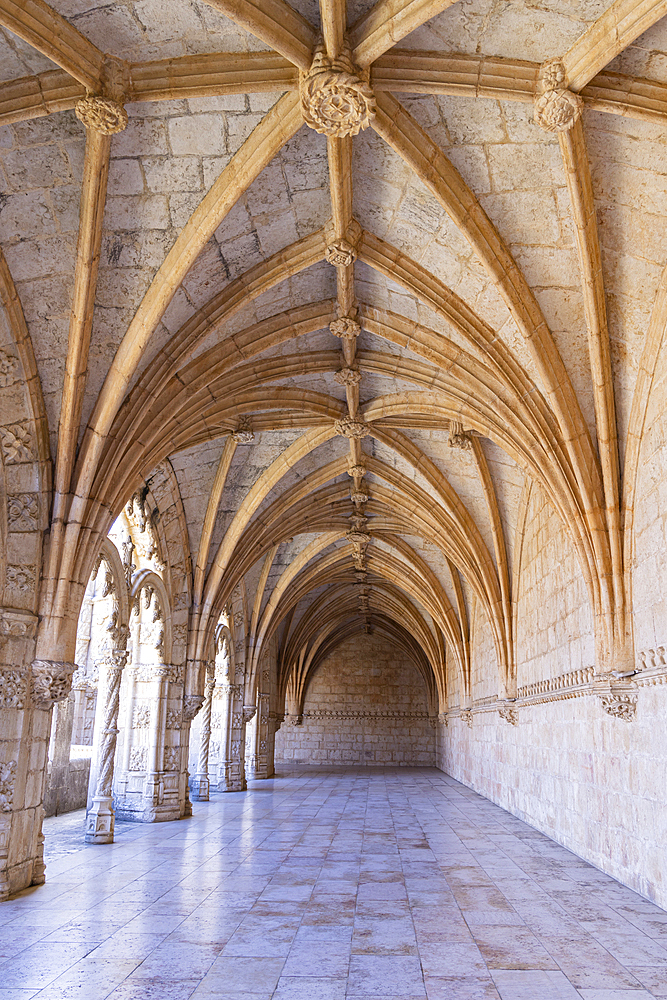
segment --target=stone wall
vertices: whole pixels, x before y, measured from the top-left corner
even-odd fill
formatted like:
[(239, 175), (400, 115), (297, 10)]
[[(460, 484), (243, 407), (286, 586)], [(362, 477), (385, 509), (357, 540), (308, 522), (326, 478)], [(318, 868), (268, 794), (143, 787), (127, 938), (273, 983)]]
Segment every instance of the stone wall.
[(429, 722), (425, 687), (418, 671), (402, 652), (380, 637), (360, 635), (345, 641), (320, 665), (306, 692), (302, 725), (291, 725), (289, 717), (275, 736), (275, 762), (385, 765), (433, 765), (435, 761), (435, 733)]
[[(667, 906), (667, 815), (664, 782), (667, 747), (665, 732), (667, 686), (645, 671), (635, 678), (637, 706), (632, 722), (607, 714), (593, 678), (594, 656), (593, 622), (583, 580), (567, 532), (535, 486), (528, 505), (521, 559), (517, 603), (518, 699), (506, 720), (493, 705), (488, 681), (497, 677), (495, 658), (483, 620), (475, 613), (471, 638), (473, 674), (473, 708), (471, 726), (458, 714), (455, 697), (451, 703), (447, 726), (438, 725), (437, 766), (662, 906)], [(665, 562), (653, 561), (653, 580), (641, 584), (639, 590), (660, 587)], [(486, 660), (486, 686), (476, 680), (481, 660)], [(645, 643), (665, 636), (650, 633), (643, 623)], [(658, 550), (658, 526), (653, 528), (652, 546)], [(547, 680), (547, 689), (535, 694), (535, 684)], [(640, 651), (637, 666), (643, 667)]]

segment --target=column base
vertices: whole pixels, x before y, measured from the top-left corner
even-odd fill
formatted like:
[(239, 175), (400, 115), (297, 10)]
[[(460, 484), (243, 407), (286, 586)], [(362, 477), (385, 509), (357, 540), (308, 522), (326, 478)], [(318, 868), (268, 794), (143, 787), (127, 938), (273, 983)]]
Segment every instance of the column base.
[(191, 780), (190, 787), (190, 795), (193, 801), (209, 801), (209, 796), (210, 786), (208, 777), (205, 775), (197, 775)]
[(114, 818), (113, 799), (109, 796), (95, 796), (87, 816), (86, 823), (85, 842), (89, 844), (101, 844), (114, 843)]

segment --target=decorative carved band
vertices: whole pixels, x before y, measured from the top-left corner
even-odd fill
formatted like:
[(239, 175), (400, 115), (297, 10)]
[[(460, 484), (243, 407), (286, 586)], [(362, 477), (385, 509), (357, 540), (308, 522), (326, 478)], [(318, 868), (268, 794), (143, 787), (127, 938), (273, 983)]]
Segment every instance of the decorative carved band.
[(32, 663), (33, 684), (32, 697), (33, 704), (36, 708), (47, 711), (51, 709), (53, 705), (67, 698), (71, 689), (73, 673), (76, 669), (76, 663), (36, 659)]
[(384, 711), (359, 711), (313, 710), (304, 712), (302, 716), (291, 717), (291, 718), (316, 719), (429, 719), (428, 712), (418, 712), (394, 711), (390, 710)]

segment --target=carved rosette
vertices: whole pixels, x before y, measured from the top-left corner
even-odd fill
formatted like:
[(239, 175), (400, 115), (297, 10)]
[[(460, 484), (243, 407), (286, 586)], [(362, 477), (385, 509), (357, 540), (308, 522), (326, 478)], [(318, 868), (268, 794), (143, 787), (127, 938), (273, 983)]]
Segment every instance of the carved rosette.
[(73, 672), (77, 669), (75, 663), (58, 661), (40, 660), (36, 659), (32, 663), (33, 686), (32, 695), (32, 702), (36, 708), (47, 711), (51, 709), (53, 705), (67, 698), (71, 689)]
[(576, 94), (567, 89), (564, 66), (561, 61), (557, 59), (545, 63), (541, 66), (534, 106), (534, 121), (546, 132), (559, 132), (569, 130), (581, 116), (583, 105), (582, 99)]
[(349, 416), (347, 416), (335, 421), (334, 430), (337, 435), (352, 439), (360, 439), (365, 437), (371, 433), (370, 428), (364, 421), (358, 420)]
[[(353, 341), (361, 334), (361, 326), (356, 320), (350, 317), (340, 317), (332, 321), (329, 327), (331, 333), (338, 338)], [(343, 371), (350, 371), (357, 372), (354, 369), (343, 369)], [(358, 382), (361, 377), (361, 373), (356, 373), (359, 375)], [(358, 384), (356, 383), (344, 383), (347, 384)]]
[(637, 700), (636, 696), (613, 693), (602, 697), (602, 706), (605, 712), (611, 716), (627, 722), (632, 722), (636, 714)]
[(311, 68), (300, 78), (300, 93), (302, 110), (306, 124), (320, 134), (340, 138), (357, 134), (369, 126), (376, 113), (375, 97), (369, 84), (361, 79), (357, 70), (351, 61), (348, 49), (336, 58), (330, 59), (321, 43), (316, 47)]
[(184, 722), (191, 723), (200, 710), (204, 702), (204, 695), (187, 695), (184, 697), (182, 717)]
[[(334, 241), (326, 248), (325, 255), (327, 262), (334, 266), (348, 266), (355, 262), (357, 256), (355, 247), (345, 239), (341, 238)], [(335, 335), (340, 336), (340, 334), (335, 334), (333, 328), (336, 321), (330, 325), (330, 330)]]
[(90, 95), (79, 100), (75, 106), (75, 114), (87, 129), (91, 129), (105, 135), (112, 135), (120, 132), (126, 128), (128, 121), (127, 113), (121, 104), (109, 98)]

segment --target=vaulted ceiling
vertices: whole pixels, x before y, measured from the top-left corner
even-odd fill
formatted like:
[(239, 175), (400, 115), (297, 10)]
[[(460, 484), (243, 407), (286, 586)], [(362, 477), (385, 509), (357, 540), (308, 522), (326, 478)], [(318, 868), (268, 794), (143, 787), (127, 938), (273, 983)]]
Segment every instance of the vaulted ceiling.
[(457, 665), (463, 694), (469, 686), (469, 628), (474, 603), (492, 633), (501, 677), (510, 692), (514, 674), (512, 613), (527, 485), (537, 482), (567, 526), (609, 645), (627, 632), (621, 471), (637, 461), (633, 416), (645, 337), (662, 320), (667, 168), (667, 1), (547, 0), (531, 4), (493, 0), (320, 0), (124, 0), (105, 4), (84, 0), (0, 0), (0, 148), (3, 299), (20, 302), (36, 360), (53, 459), (54, 517), (44, 600), (49, 604), (78, 573), (84, 582), (111, 521), (160, 463), (170, 463), (182, 494), (192, 563), (191, 657), (204, 657), (213, 627), (235, 588), (244, 590), (255, 661), (268, 637), (277, 636), (285, 666), (317, 663), (341, 639), (358, 630), (378, 630), (405, 648), (442, 689), (446, 648)]

